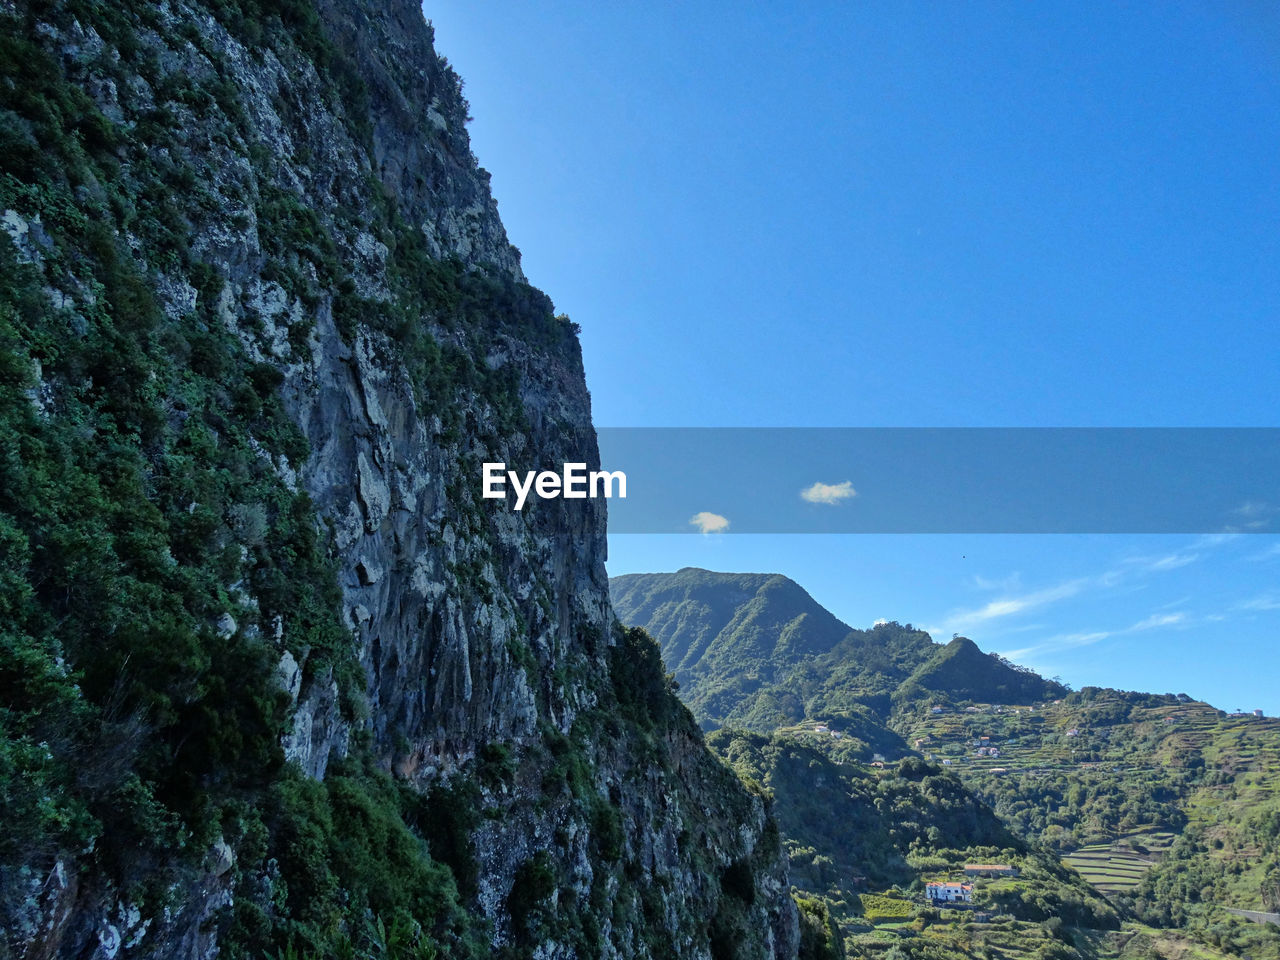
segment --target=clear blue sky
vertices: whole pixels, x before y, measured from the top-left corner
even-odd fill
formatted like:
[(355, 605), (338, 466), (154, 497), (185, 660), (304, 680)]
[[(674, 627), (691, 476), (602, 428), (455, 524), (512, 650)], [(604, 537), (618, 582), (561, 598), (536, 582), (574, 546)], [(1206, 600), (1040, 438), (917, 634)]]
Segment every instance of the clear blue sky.
[[(1265, 2), (1158, 4), (446, 3), (427, 4), (441, 50), (465, 78), (474, 151), (491, 174), (501, 213), (530, 278), (580, 324), (597, 425), (613, 426), (1280, 426), (1280, 11)], [(1280, 714), (1280, 555), (1275, 538), (729, 536), (613, 536), (610, 573), (701, 567), (785, 572), (855, 626), (883, 616), (967, 636), (1071, 681), (1189, 692), (1229, 709), (1258, 706)]]

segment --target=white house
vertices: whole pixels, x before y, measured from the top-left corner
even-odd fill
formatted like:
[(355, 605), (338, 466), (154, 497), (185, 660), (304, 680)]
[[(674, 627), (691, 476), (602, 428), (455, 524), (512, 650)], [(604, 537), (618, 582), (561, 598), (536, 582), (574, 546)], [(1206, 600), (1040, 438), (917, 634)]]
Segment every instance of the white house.
[(926, 898), (935, 903), (960, 902), (971, 903), (973, 895), (973, 887), (972, 883), (952, 882), (928, 882), (926, 886)]

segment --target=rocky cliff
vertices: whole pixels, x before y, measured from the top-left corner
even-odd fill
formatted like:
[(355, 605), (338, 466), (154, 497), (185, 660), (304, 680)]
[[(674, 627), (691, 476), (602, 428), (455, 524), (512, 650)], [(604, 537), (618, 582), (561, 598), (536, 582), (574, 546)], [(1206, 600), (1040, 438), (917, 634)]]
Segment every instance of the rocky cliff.
[(526, 470), (598, 458), (575, 327), (525, 280), (466, 138), (467, 104), (417, 5), (399, 1), (103, 3), (3, 4), (0, 97), (2, 238), (0, 576), (4, 577), (0, 778), (8, 836), (0, 847), (1, 955), (103, 957), (321, 956), (788, 957), (796, 953), (796, 922), (776, 829), (766, 805), (712, 758), (667, 684), (653, 642), (618, 626), (609, 607), (602, 501), (543, 501), (517, 513), (479, 498), (480, 463), (499, 459)]

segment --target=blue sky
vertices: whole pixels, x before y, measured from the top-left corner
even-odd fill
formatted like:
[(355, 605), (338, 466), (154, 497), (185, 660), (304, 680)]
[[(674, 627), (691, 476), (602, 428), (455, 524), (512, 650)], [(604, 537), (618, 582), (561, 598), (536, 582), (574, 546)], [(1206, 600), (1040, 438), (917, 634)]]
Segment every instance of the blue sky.
[[(465, 78), (473, 142), (530, 279), (580, 324), (596, 422), (607, 426), (1276, 426), (1280, 351), (1280, 12), (1260, 2), (1161, 4), (687, 4), (428, 3), (439, 47)], [(1280, 563), (1275, 537), (1098, 537), (762, 536), (612, 536), (610, 573), (701, 567), (785, 572), (855, 626), (884, 616), (970, 637), (1072, 681), (1189, 692), (1227, 708), (1259, 706), (1280, 714), (1274, 668), (1280, 631)]]

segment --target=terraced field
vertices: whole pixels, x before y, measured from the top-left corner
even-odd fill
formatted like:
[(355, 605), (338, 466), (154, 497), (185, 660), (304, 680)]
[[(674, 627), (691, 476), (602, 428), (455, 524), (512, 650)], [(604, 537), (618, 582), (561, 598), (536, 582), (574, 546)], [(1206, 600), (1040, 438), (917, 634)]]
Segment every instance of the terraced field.
[(1137, 886), (1143, 877), (1168, 849), (1175, 839), (1174, 834), (1166, 830), (1133, 834), (1109, 844), (1103, 843), (1087, 845), (1065, 856), (1064, 861), (1074, 868), (1090, 883), (1104, 893), (1122, 892)]

